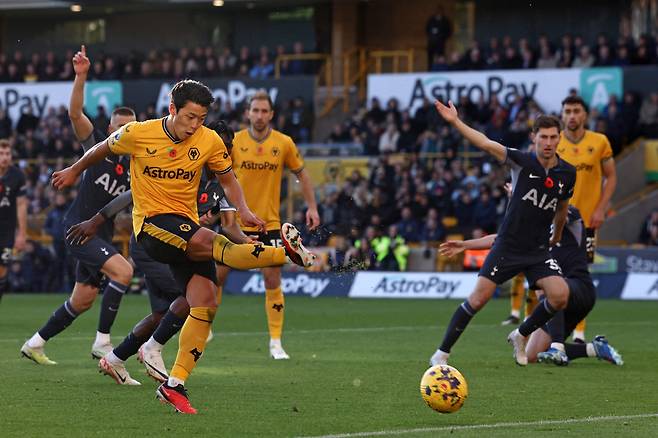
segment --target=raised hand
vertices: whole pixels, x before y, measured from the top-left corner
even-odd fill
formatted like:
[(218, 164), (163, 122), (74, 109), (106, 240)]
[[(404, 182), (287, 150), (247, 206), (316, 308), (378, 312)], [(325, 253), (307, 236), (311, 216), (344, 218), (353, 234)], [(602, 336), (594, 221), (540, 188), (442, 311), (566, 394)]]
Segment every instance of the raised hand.
[(74, 56), (72, 60), (73, 66), (74, 71), (76, 75), (85, 75), (88, 73), (90, 66), (90, 61), (86, 54), (86, 49), (83, 44), (80, 49)]
[(458, 113), (456, 108), (451, 100), (448, 101), (448, 106), (444, 105), (444, 104), (437, 100), (434, 104), (438, 112), (446, 122), (451, 123), (458, 119)]

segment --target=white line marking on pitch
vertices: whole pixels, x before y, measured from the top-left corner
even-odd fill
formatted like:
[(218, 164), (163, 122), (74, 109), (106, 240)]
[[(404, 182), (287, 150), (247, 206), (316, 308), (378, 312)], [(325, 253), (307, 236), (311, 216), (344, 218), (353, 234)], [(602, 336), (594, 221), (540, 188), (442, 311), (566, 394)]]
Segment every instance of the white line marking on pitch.
[(307, 436), (302, 438), (344, 438), (395, 435), (401, 435), (415, 433), (468, 430), (505, 428), (514, 427), (519, 427), (557, 425), (588, 423), (602, 421), (615, 421), (639, 419), (652, 418), (658, 417), (658, 413), (643, 414), (619, 416), (607, 416), (589, 417), (558, 420), (542, 420), (527, 422), (511, 422), (484, 424), (447, 426), (422, 428), (400, 430), (378, 431), (337, 434), (316, 436)]

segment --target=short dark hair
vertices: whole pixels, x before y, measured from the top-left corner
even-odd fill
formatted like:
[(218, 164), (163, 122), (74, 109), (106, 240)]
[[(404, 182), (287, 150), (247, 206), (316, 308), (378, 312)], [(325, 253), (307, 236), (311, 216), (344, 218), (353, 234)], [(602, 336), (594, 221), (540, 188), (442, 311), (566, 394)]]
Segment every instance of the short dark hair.
[(271, 97), (267, 91), (263, 89), (258, 89), (248, 100), (248, 108), (252, 107), (251, 106), (251, 103), (256, 100), (266, 100), (269, 104), (272, 111), (274, 108), (273, 102), (271, 98)]
[(11, 144), (9, 140), (7, 139), (0, 139), (0, 149), (10, 148), (11, 146)]
[(569, 96), (565, 98), (562, 102), (562, 107), (567, 104), (576, 104), (581, 105), (586, 113), (590, 112), (589, 111), (588, 106), (584, 100), (581, 96), (575, 95), (577, 96)]
[(234, 131), (229, 125), (227, 121), (221, 120), (217, 120), (208, 124), (208, 128), (214, 130), (220, 137), (229, 151), (230, 152), (232, 148), (233, 144), (233, 140), (235, 135)]
[(559, 134), (561, 130), (561, 126), (560, 121), (556, 116), (550, 115), (539, 115), (535, 120), (532, 128), (532, 132), (537, 133), (541, 129), (553, 128), (553, 127), (557, 128)]
[(119, 115), (122, 116), (129, 116), (136, 117), (135, 111), (132, 109), (128, 107), (122, 106), (123, 107), (118, 107), (113, 110), (111, 116)]
[(214, 102), (214, 98), (209, 88), (205, 85), (198, 81), (189, 79), (184, 79), (175, 84), (170, 93), (173, 102), (176, 109), (180, 110), (188, 101), (207, 108)]

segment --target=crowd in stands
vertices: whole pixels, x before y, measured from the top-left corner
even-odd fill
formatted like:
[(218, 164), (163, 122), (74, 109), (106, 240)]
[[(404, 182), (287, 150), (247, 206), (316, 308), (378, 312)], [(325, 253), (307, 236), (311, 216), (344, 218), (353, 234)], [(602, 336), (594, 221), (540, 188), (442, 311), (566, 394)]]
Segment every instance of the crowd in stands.
[[(214, 77), (241, 77), (259, 79), (275, 76), (275, 60), (279, 55), (290, 54), (304, 54), (305, 50), (302, 42), (295, 42), (290, 49), (281, 44), (274, 48), (263, 46), (255, 53), (244, 45), (235, 53), (228, 47), (219, 48), (211, 47), (182, 48), (177, 50), (153, 50), (146, 54), (134, 52), (124, 56), (101, 53), (93, 56), (89, 79), (105, 80), (134, 79), (160, 79), (177, 80), (189, 77), (201, 78)], [(44, 54), (36, 52), (27, 55), (19, 49), (10, 54), (0, 53), (0, 82), (70, 81), (75, 77), (71, 62), (74, 52), (69, 49), (62, 58), (50, 50)], [(280, 71), (281, 75), (294, 75), (315, 74), (317, 67), (316, 62), (305, 60), (286, 60), (281, 62)]]
[(559, 41), (552, 41), (545, 35), (541, 35), (534, 43), (524, 37), (515, 42), (510, 36), (492, 37), (486, 44), (479, 41), (473, 41), (468, 49), (463, 52), (455, 51), (451, 53), (432, 51), (428, 60), (428, 70), (433, 71), (463, 70), (533, 69), (538, 68), (577, 68), (658, 64), (658, 46), (654, 37), (648, 34), (641, 35), (635, 41), (630, 34), (622, 34), (614, 41), (602, 32), (594, 41), (587, 41), (580, 35), (564, 34)]

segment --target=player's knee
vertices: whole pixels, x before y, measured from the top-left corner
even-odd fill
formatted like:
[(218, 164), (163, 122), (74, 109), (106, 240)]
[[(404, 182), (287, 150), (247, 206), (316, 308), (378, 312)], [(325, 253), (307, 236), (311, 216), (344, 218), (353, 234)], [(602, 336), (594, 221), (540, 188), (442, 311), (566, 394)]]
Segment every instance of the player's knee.
[(113, 280), (125, 285), (129, 285), (132, 280), (133, 276), (133, 268), (131, 264), (126, 261), (116, 270), (115, 277)]
[(171, 304), (169, 308), (170, 311), (180, 318), (186, 318), (189, 313), (190, 307), (187, 301), (184, 297), (180, 297), (175, 300)]

